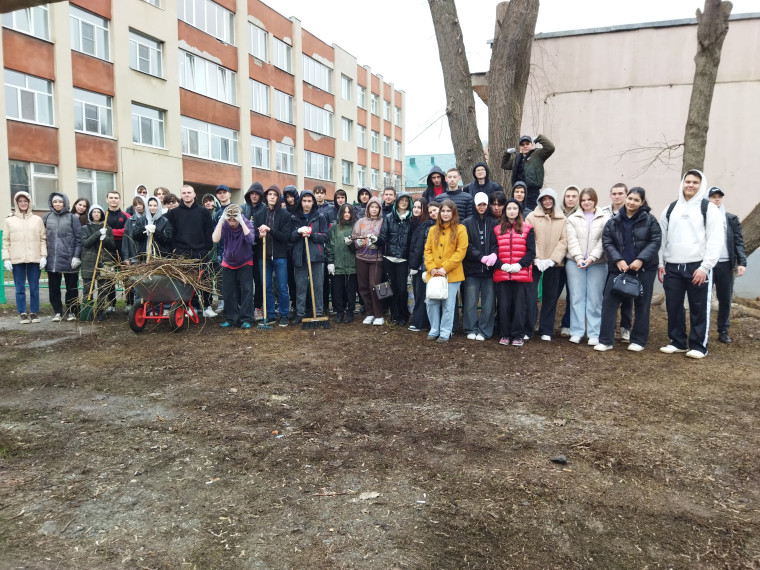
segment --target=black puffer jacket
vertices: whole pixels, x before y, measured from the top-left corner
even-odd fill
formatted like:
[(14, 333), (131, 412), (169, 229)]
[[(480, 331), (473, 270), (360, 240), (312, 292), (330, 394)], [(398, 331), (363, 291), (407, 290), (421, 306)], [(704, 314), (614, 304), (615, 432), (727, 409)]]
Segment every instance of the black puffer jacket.
[(429, 230), (435, 223), (433, 219), (429, 219), (415, 227), (412, 233), (409, 257), (409, 268), (425, 271), (424, 260), (424, 252)]
[[(46, 229), (47, 241), (47, 272), (77, 272), (71, 266), (73, 258), (81, 259), (82, 252), (81, 227), (79, 216), (71, 213), (68, 197), (59, 192), (52, 192), (49, 197), (48, 202), (50, 210), (43, 218), (43, 222)], [(64, 204), (60, 213), (54, 209), (52, 203), (54, 197), (62, 197)]]
[(453, 201), (457, 208), (459, 220), (463, 221), (475, 213), (473, 196), (460, 189), (452, 192), (448, 191), (438, 196), (435, 200), (440, 203), (447, 199)]
[[(490, 179), (490, 170), (485, 162), (477, 162), (472, 170), (473, 181), (466, 185), (463, 189), (464, 192), (469, 194), (474, 197), (479, 192), (483, 192), (490, 198), (491, 193), (495, 191), (504, 191), (501, 185)], [(486, 174), (485, 183), (481, 186), (475, 176), (475, 170), (480, 166), (485, 167)]]
[[(412, 199), (410, 194), (404, 192), (397, 197), (392, 207), (391, 213), (387, 214), (384, 218), (377, 245), (384, 249), (384, 255), (403, 259), (409, 259), (410, 246), (413, 228), (411, 211)], [(409, 208), (403, 221), (399, 216), (397, 209), (398, 200), (405, 197), (409, 200)]]
[[(292, 244), (290, 243), (291, 221), (291, 216), (285, 208), (279, 207), (279, 203), (274, 210), (274, 218), (267, 236), (267, 246), (268, 254), (267, 259), (280, 258), (287, 258), (289, 248)], [(268, 225), (269, 208), (265, 207), (254, 214), (253, 224), (256, 229), (262, 225)], [(257, 238), (256, 251), (257, 258), (262, 258), (262, 252), (263, 240)]]
[[(650, 214), (648, 206), (642, 206), (632, 218), (633, 224), (631, 231), (633, 249), (636, 259), (641, 259), (643, 263), (642, 268), (647, 271), (657, 270), (659, 262), (659, 251), (662, 239), (661, 227), (657, 219)], [(623, 225), (625, 213), (625, 208), (621, 208), (619, 212), (606, 223), (602, 236), (602, 244), (608, 260), (608, 268), (611, 273), (615, 274), (619, 272), (616, 265), (617, 261), (624, 259), (624, 251), (626, 246)]]
[[(498, 223), (496, 219), (488, 211), (482, 216), (476, 212), (462, 223), (466, 229), (468, 237), (468, 248), (463, 263), (463, 268), (465, 273), (465, 277), (485, 277), (492, 278), (493, 274), (493, 267), (488, 267), (481, 262), (482, 257), (490, 254), (496, 241), (496, 237), (494, 230)], [(484, 242), (481, 248), (481, 228), (484, 232), (483, 236)]]

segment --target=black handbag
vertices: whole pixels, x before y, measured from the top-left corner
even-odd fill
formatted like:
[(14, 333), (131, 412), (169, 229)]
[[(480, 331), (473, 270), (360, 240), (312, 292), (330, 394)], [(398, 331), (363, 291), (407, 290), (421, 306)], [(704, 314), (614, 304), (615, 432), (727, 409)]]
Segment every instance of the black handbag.
[(612, 292), (621, 297), (630, 298), (634, 299), (643, 296), (643, 287), (636, 276), (626, 273), (621, 273), (614, 278), (612, 286)]
[(374, 290), (378, 299), (381, 300), (392, 297), (393, 293), (390, 282), (386, 281), (377, 284), (374, 286)]

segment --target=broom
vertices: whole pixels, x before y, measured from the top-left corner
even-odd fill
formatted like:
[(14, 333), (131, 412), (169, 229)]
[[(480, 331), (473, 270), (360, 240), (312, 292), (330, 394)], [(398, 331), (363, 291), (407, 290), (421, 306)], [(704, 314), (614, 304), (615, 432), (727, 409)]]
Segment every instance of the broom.
[[(104, 240), (100, 240), (89, 291), (87, 298), (80, 308), (79, 319), (81, 321), (86, 321), (95, 320), (96, 312), (93, 311), (94, 305), (92, 298), (92, 293), (97, 273)], [(105, 213), (105, 218), (103, 222), (103, 228), (107, 228), (108, 209)]]
[(257, 326), (257, 330), (271, 331), (272, 327), (268, 323), (267, 313), (266, 294), (267, 281), (266, 272), (266, 257), (267, 253), (266, 248), (266, 232), (262, 237), (262, 274), (263, 296), (262, 298), (263, 302), (263, 320)]
[(308, 269), (313, 313), (313, 318), (304, 318), (302, 321), (302, 329), (330, 328), (329, 318), (325, 316), (321, 317), (316, 317), (316, 309), (314, 289), (309, 247), (308, 236), (304, 235)]

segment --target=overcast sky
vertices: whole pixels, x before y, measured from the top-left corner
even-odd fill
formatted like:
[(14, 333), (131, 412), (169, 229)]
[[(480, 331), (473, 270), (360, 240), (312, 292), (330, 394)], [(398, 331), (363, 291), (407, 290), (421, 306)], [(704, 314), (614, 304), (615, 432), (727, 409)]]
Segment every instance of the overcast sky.
[[(369, 65), (373, 73), (383, 75), (384, 79), (406, 93), (406, 154), (453, 153), (445, 112), (445, 93), (435, 37), (427, 0), (386, 0), (371, 3), (360, 0), (329, 0), (325, 2), (310, 0), (263, 0), (286, 17), (296, 16), (301, 22), (302, 27), (329, 44), (335, 43), (356, 57), (360, 65)], [(691, 18), (705, 3), (699, 0), (634, 0), (626, 2), (609, 0), (541, 0), (536, 32), (548, 32), (657, 21)], [(490, 59), (490, 50), (487, 41), (493, 37), (496, 2), (484, 0), (468, 0), (457, 4), (471, 72), (487, 71)], [(733, 13), (760, 12), (760, 0), (733, 0)], [(487, 137), (487, 109), (476, 95), (479, 128), (482, 139)]]

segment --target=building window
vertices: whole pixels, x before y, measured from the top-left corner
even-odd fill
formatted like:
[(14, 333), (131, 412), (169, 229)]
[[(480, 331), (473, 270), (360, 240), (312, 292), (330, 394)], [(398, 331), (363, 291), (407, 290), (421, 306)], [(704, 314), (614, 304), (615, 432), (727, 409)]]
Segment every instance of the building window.
[(303, 66), (303, 80), (308, 83), (326, 92), (332, 92), (332, 69), (304, 54), (302, 58)]
[(8, 13), (2, 14), (2, 25), (7, 28), (45, 40), (49, 40), (49, 15), (47, 5), (25, 8)]
[(250, 79), (251, 89), (251, 109), (255, 112), (264, 115), (269, 116), (269, 103), (268, 86), (252, 79)]
[(396, 140), (394, 142), (395, 150), (394, 157), (397, 161), (402, 159), (402, 146), (400, 141)]
[(366, 187), (366, 166), (360, 165), (356, 167), (357, 173), (357, 185), (359, 188)]
[(383, 155), (386, 156), (390, 157), (391, 155), (391, 141), (390, 137), (386, 136), (383, 136)]
[(366, 109), (366, 89), (362, 86), (357, 84), (357, 106), (363, 109)]
[(236, 104), (236, 73), (222, 66), (179, 49), (179, 86), (206, 96), (232, 105)]
[(293, 146), (278, 142), (276, 145), (276, 171), (291, 174), (295, 174), (295, 163), (294, 148)]
[(32, 207), (36, 210), (45, 210), (49, 209), (48, 198), (51, 193), (58, 190), (57, 167), (53, 165), (32, 163), (10, 160), (9, 164), (11, 197), (11, 201), (13, 205), (13, 198), (17, 192), (22, 191), (29, 193), (32, 198)]
[(272, 63), (278, 68), (288, 73), (292, 73), (292, 58), (291, 53), (292, 47), (276, 37), (273, 37), (273, 59)]
[(238, 164), (238, 132), (233, 130), (187, 117), (181, 115), (181, 127), (182, 153), (190, 156), (233, 164)]
[(6, 117), (9, 118), (52, 126), (54, 122), (53, 107), (53, 82), (44, 79), (10, 70), (5, 68), (4, 72), (6, 107)]
[(400, 125), (401, 123), (401, 110), (398, 106), (394, 106), (394, 121), (396, 125)]
[(145, 73), (159, 77), (162, 77), (162, 49), (163, 43), (159, 41), (130, 30), (129, 35), (129, 46), (130, 68)]
[(77, 175), (78, 196), (87, 198), (93, 204), (97, 204), (106, 205), (106, 200), (107, 194), (115, 189), (115, 174), (111, 172), (99, 171), (88, 169), (83, 169), (77, 168)]
[(370, 182), (370, 188), (373, 189), (378, 189), (379, 185), (379, 173), (378, 169), (372, 168), (371, 167)]
[(255, 57), (265, 62), (267, 61), (267, 32), (264, 30), (250, 23), (249, 24), (249, 53)]
[(389, 101), (384, 100), (383, 103), (383, 116), (384, 120), (390, 121), (391, 119), (391, 105)]
[(293, 96), (275, 89), (275, 119), (292, 124), (294, 123), (293, 116)]
[(333, 158), (328, 156), (308, 151), (304, 151), (305, 163), (305, 169), (304, 174), (306, 177), (329, 181), (333, 181)]
[(112, 97), (97, 93), (76, 88), (73, 89), (74, 109), (74, 123), (75, 131), (104, 136), (113, 136), (113, 104)]
[(132, 103), (132, 137), (133, 143), (161, 148), (165, 148), (164, 137), (164, 111), (141, 105)]
[(366, 142), (366, 127), (361, 125), (357, 125), (357, 147), (367, 149)]
[(234, 14), (211, 0), (178, 0), (178, 15), (179, 19), (190, 25), (203, 31), (227, 44), (234, 44), (234, 28), (233, 24)]
[(327, 136), (333, 137), (333, 113), (305, 102), (304, 103), (304, 128), (311, 131)]
[(270, 153), (269, 140), (255, 136), (251, 136), (251, 154), (253, 167), (270, 170), (271, 169), (270, 162)]
[(379, 153), (379, 132), (372, 130), (371, 133), (370, 146), (370, 150), (375, 153)]
[(109, 61), (109, 21), (70, 4), (70, 25), (71, 45), (73, 50), (101, 59)]
[(342, 170), (341, 180), (343, 185), (352, 185), (352, 171), (353, 163), (342, 159), (341, 171)]
[(343, 99), (350, 101), (351, 99), (351, 94), (353, 89), (352, 84), (352, 80), (348, 77), (344, 75), (341, 75), (341, 94)]
[(391, 182), (390, 176), (388, 172), (383, 172), (383, 185), (384, 187), (393, 186)]
[(375, 115), (379, 115), (379, 97), (376, 93), (371, 93), (370, 96), (370, 109), (371, 113)]
[(342, 140), (346, 142), (351, 142), (352, 133), (353, 129), (353, 121), (350, 120), (342, 116)]

